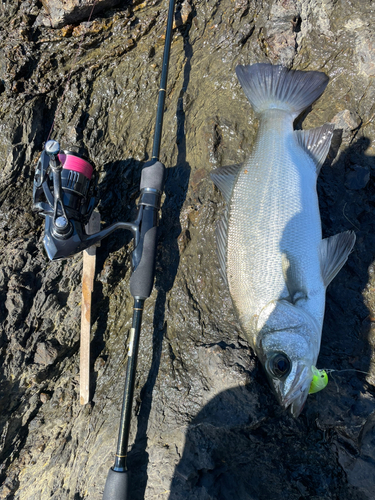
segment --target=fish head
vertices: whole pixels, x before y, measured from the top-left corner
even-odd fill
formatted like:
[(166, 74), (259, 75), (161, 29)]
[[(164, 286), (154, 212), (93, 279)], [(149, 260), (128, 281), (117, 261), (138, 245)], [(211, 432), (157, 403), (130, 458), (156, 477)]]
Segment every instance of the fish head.
[(257, 338), (256, 349), (257, 354), (262, 363), (272, 388), (281, 406), (289, 411), (295, 418), (301, 413), (307, 398), (313, 377), (312, 367), (316, 365), (320, 345), (321, 325), (302, 308), (297, 306), (286, 300), (277, 300), (269, 303), (262, 310), (257, 321), (257, 329), (259, 333)]
[(293, 330), (279, 331), (266, 335), (261, 344), (261, 353), (260, 357), (271, 386), (279, 402), (284, 409), (288, 409), (293, 417), (298, 417), (302, 410), (308, 396), (313, 376), (312, 367), (315, 362), (311, 348), (303, 335), (292, 329)]

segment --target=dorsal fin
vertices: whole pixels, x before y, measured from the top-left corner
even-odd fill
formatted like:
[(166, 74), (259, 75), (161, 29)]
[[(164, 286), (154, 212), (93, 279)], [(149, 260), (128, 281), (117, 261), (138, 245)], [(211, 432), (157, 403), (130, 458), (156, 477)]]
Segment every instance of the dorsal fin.
[(221, 167), (216, 169), (210, 174), (211, 178), (214, 183), (222, 193), (226, 202), (228, 203), (230, 199), (235, 181), (237, 177), (238, 173), (242, 166), (242, 164), (236, 164), (229, 166)]
[(354, 246), (356, 238), (354, 231), (346, 231), (322, 240), (320, 246), (320, 258), (321, 272), (324, 284), (327, 287), (344, 265), (348, 257)]
[(316, 164), (316, 172), (318, 174), (328, 154), (335, 126), (332, 124), (326, 124), (321, 127), (309, 130), (297, 130), (294, 132), (300, 146), (309, 154)]

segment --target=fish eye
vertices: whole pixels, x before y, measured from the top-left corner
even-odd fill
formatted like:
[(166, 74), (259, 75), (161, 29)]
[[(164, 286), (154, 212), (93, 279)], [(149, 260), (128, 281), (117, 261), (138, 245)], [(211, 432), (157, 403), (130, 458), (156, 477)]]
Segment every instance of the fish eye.
[(291, 363), (288, 357), (283, 353), (276, 353), (270, 360), (268, 366), (270, 371), (273, 376), (280, 379), (286, 376), (290, 371), (291, 367)]

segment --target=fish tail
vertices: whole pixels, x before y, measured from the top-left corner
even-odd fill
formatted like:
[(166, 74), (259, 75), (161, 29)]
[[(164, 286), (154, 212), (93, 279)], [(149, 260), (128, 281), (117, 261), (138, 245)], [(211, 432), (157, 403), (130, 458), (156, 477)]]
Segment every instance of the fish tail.
[(280, 65), (275, 65), (259, 63), (254, 65), (242, 66), (240, 65), (236, 67), (236, 74), (243, 89), (255, 112), (260, 114), (269, 109), (281, 109), (290, 112), (295, 118), (321, 95), (328, 83), (329, 77), (322, 72), (312, 71), (307, 71), (290, 70)]

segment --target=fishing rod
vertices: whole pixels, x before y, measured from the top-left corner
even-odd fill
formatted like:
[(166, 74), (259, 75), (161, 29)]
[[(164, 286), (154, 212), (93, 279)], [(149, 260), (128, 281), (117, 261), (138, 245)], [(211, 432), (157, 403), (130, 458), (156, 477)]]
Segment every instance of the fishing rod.
[(54, 140), (48, 140), (38, 162), (34, 176), (33, 193), (33, 207), (45, 220), (44, 246), (50, 260), (60, 260), (71, 256), (96, 244), (117, 229), (131, 230), (134, 240), (134, 249), (132, 253), (132, 274), (130, 280), (130, 291), (134, 300), (132, 326), (129, 336), (128, 356), (123, 403), (120, 422), (118, 441), (114, 466), (110, 468), (104, 491), (103, 500), (128, 500), (129, 473), (127, 466), (127, 454), (138, 350), (144, 302), (151, 294), (154, 279), (159, 213), (164, 185), (165, 166), (159, 161), (161, 139), (175, 4), (175, 0), (169, 0), (169, 7), (160, 86), (158, 100), (152, 155), (152, 159), (146, 163), (141, 173), (140, 195), (136, 220), (132, 222), (117, 222), (94, 234), (87, 234), (86, 227), (96, 205), (96, 177), (93, 165), (84, 157), (75, 152), (61, 149), (59, 143)]
[(157, 108), (156, 120), (151, 161), (142, 171), (140, 187), (141, 191), (137, 221), (139, 220), (140, 232), (136, 237), (135, 242), (136, 246), (132, 256), (134, 271), (130, 279), (130, 291), (134, 299), (132, 326), (129, 337), (128, 357), (123, 402), (119, 430), (118, 440), (114, 466), (109, 470), (102, 500), (127, 500), (129, 491), (129, 472), (127, 468), (127, 457), (132, 405), (133, 399), (138, 351), (143, 309), (145, 300), (150, 296), (153, 286), (155, 261), (157, 241), (157, 228), (161, 198), (163, 192), (165, 167), (159, 160), (167, 81), (175, 4), (175, 0), (170, 0), (169, 7), (160, 85)]

